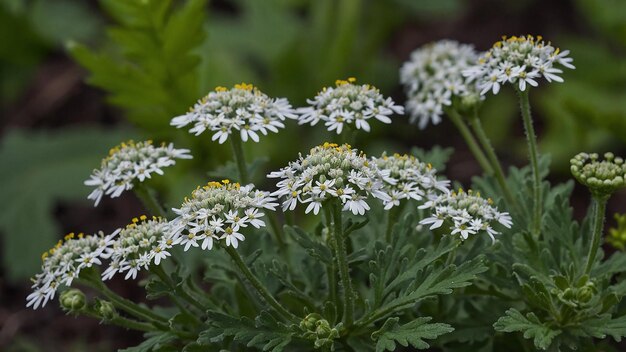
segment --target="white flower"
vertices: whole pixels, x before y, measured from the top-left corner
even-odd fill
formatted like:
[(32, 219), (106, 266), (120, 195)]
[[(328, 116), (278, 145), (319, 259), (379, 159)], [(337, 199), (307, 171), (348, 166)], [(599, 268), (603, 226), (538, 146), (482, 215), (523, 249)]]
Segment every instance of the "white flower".
[(332, 199), (338, 199), (343, 206), (342, 210), (362, 215), (370, 208), (366, 200), (371, 196), (386, 201), (390, 200), (389, 195), (382, 190), (386, 183), (394, 180), (385, 179), (385, 173), (378, 170), (377, 166), (369, 161), (365, 155), (345, 144), (341, 146), (329, 143), (313, 148), (307, 156), (300, 155), (299, 159), (281, 170), (270, 173), (268, 177), (281, 179), (277, 184), (278, 189), (271, 195), (283, 198), (283, 210), (294, 210), (298, 203), (309, 203), (305, 211), (317, 214), (325, 201)]
[(215, 241), (224, 240), (226, 246), (238, 247), (239, 242), (245, 240), (245, 236), (239, 232), (242, 228), (246, 228), (249, 224), (256, 228), (265, 227), (265, 222), (259, 219), (264, 216), (262, 209), (274, 210), (278, 204), (273, 201), (277, 200), (266, 192), (254, 190), (252, 185), (242, 186), (236, 183), (231, 183), (227, 179), (220, 182), (210, 182), (202, 188), (198, 187), (192, 194), (192, 198), (186, 198), (179, 209), (173, 209), (178, 216), (170, 222), (176, 244), (184, 245), (185, 252), (191, 247), (196, 247), (201, 240), (200, 247), (204, 250), (211, 250)]
[(480, 193), (475, 193), (470, 190), (466, 192), (459, 188), (459, 191), (441, 195), (436, 199), (421, 206), (422, 209), (429, 208), (433, 209), (433, 214), (429, 217), (422, 220), (419, 224), (426, 225), (431, 225), (429, 229), (435, 229), (441, 227), (447, 221), (451, 222), (451, 235), (458, 234), (463, 241), (471, 236), (484, 230), (490, 238), (495, 242), (495, 235), (501, 234), (494, 230), (492, 225), (498, 223), (507, 228), (512, 227), (512, 220), (508, 213), (500, 212), (492, 206), (491, 198), (486, 200), (480, 197)]
[(478, 95), (476, 84), (469, 78), (463, 76), (463, 71), (472, 67), (478, 58), (478, 54), (472, 45), (463, 44), (450, 40), (443, 40), (423, 46), (412, 53), (409, 61), (405, 62), (400, 71), (400, 81), (404, 85), (407, 96), (406, 108), (409, 115), (411, 123), (415, 123), (423, 130), (429, 123), (438, 124), (444, 111), (444, 106), (452, 105), (451, 97), (464, 97), (470, 95)]
[(108, 157), (102, 160), (100, 169), (95, 169), (89, 179), (84, 182), (85, 185), (96, 187), (87, 198), (94, 200), (97, 207), (104, 194), (114, 198), (120, 196), (122, 192), (132, 189), (136, 182), (143, 182), (146, 178), (150, 178), (152, 173), (163, 174), (161, 169), (175, 164), (175, 159), (192, 159), (188, 149), (174, 149), (172, 144), (162, 144), (158, 147), (152, 146), (152, 141), (138, 142), (128, 141), (111, 149)]
[(33, 291), (27, 298), (27, 303), (26, 307), (31, 307), (34, 309), (45, 306), (48, 301), (53, 298), (60, 285), (70, 287), (72, 282), (79, 274), (82, 269), (101, 264), (101, 260), (107, 257), (111, 252), (111, 239), (109, 236), (105, 237), (101, 231), (99, 234), (85, 236), (81, 233), (77, 235), (71, 233), (65, 236), (65, 241), (59, 241), (56, 246), (42, 255), (42, 271), (34, 276), (32, 286)]
[(472, 81), (476, 80), (482, 96), (491, 90), (496, 95), (499, 91), (501, 84), (509, 83), (517, 86), (520, 91), (525, 91), (528, 85), (535, 87), (540, 83), (536, 79), (543, 77), (549, 82), (564, 82), (560, 74), (564, 71), (554, 66), (557, 65), (571, 69), (576, 68), (570, 63), (574, 60), (566, 55), (570, 54), (568, 50), (561, 52), (559, 48), (555, 48), (549, 43), (544, 42), (541, 36), (534, 37), (529, 35), (526, 36), (504, 38), (500, 41), (496, 42), (491, 49), (482, 55), (475, 66), (465, 70), (463, 74)]
[(132, 223), (123, 228), (119, 229), (114, 232), (118, 235), (112, 245), (112, 250), (109, 256), (110, 260), (109, 266), (101, 275), (103, 280), (108, 280), (114, 277), (118, 273), (122, 273), (126, 272), (125, 279), (136, 279), (138, 272), (142, 269), (147, 269), (152, 262), (156, 265), (160, 265), (161, 261), (171, 255), (169, 251), (175, 243), (171, 231), (169, 223), (165, 219), (158, 217), (147, 218), (144, 214), (138, 218), (133, 218)]
[(445, 194), (449, 193), (448, 187), (449, 181), (437, 179), (436, 170), (429, 164), (421, 162), (413, 156), (396, 154), (388, 157), (384, 152), (380, 158), (372, 157), (372, 161), (383, 174), (387, 182), (385, 182), (382, 191), (389, 195), (389, 200), (383, 201), (385, 205), (385, 209), (389, 209), (400, 204), (400, 201), (404, 199), (413, 199), (422, 202), (435, 199), (441, 194)]
[(279, 128), (285, 128), (283, 121), (287, 118), (297, 119), (295, 112), (286, 98), (272, 99), (250, 84), (240, 83), (229, 90), (223, 87), (218, 87), (196, 103), (187, 114), (172, 118), (171, 125), (180, 128), (192, 125), (189, 131), (197, 136), (208, 130), (213, 132), (212, 140), (222, 144), (234, 133), (245, 142), (249, 139), (259, 142), (259, 132), (266, 136), (268, 130), (277, 134)]
[(299, 113), (299, 124), (308, 124), (314, 125), (323, 120), (328, 130), (341, 134), (345, 126), (349, 126), (369, 132), (370, 128), (369, 119), (374, 118), (386, 124), (391, 123), (390, 115), (404, 113), (404, 107), (395, 104), (391, 98), (386, 99), (375, 87), (368, 85), (357, 85), (354, 77), (347, 80), (336, 80), (336, 87), (326, 87), (313, 98), (306, 101), (310, 106), (297, 109)]

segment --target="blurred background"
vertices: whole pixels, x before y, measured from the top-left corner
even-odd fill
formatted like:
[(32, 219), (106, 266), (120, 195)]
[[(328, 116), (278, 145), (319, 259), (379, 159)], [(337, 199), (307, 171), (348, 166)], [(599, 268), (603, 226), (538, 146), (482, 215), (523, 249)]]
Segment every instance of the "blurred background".
[[(113, 200), (105, 199), (97, 209), (86, 197), (90, 191), (83, 183), (111, 147), (126, 139), (172, 141), (179, 147), (192, 148), (195, 159), (168, 169), (165, 176), (150, 180), (168, 206), (178, 206), (183, 196), (210, 178), (229, 176), (233, 172), (228, 145), (212, 144), (207, 134), (197, 138), (169, 126), (170, 119), (185, 112), (196, 100), (218, 85), (227, 86), (244, 81), (252, 83), (271, 96), (286, 97), (297, 107), (338, 78), (357, 77), (359, 82), (373, 84), (402, 104), (405, 100), (398, 79), (398, 69), (414, 49), (432, 41), (447, 38), (474, 44), (478, 50), (487, 50), (501, 35), (540, 34), (564, 50), (569, 49), (577, 69), (564, 74), (566, 84), (545, 84), (531, 92), (531, 102), (540, 139), (540, 152), (552, 154), (552, 182), (568, 180), (569, 158), (580, 151), (613, 151), (624, 156), (626, 137), (626, 2), (622, 0), (521, 0), (510, 2), (491, 0), (223, 0), (219, 1), (115, 0), (4, 0), (0, 1), (0, 351), (110, 351), (140, 343), (141, 335), (101, 325), (95, 320), (65, 316), (55, 301), (36, 311), (24, 309), (30, 277), (40, 269), (40, 254), (68, 232), (112, 231), (145, 210), (131, 192)], [(356, 146), (370, 153), (388, 151), (408, 152), (413, 146), (455, 148), (445, 173), (468, 186), (480, 169), (449, 120), (421, 131), (398, 116), (391, 126), (375, 125), (371, 134), (359, 136)], [(526, 148), (515, 94), (509, 90), (489, 99), (480, 112), (488, 133), (505, 165), (524, 165)], [(259, 144), (246, 144), (248, 160), (259, 163), (258, 184), (265, 188), (262, 175), (295, 158), (298, 152), (335, 137), (320, 127), (298, 127), (292, 122), (280, 133), (263, 138)], [(130, 298), (141, 300), (144, 292), (122, 281), (113, 281), (112, 288)], [(585, 214), (588, 195), (577, 186), (573, 201), (577, 214)], [(611, 199), (609, 214), (626, 211), (626, 196), (622, 193)], [(615, 225), (610, 214), (608, 226)]]

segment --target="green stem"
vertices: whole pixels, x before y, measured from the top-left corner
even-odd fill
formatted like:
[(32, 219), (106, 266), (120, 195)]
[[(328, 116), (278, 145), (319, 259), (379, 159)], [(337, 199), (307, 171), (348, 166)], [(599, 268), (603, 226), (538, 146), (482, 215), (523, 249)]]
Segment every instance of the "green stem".
[(157, 200), (152, 189), (140, 183), (133, 188), (138, 198), (140, 199), (144, 206), (151, 214), (155, 216), (159, 216), (165, 219), (166, 217), (166, 212), (164, 208), (160, 204)]
[[(108, 323), (129, 329), (147, 332), (157, 331), (157, 329), (151, 324), (130, 319), (119, 316), (106, 320), (103, 322)], [(80, 312), (83, 315), (98, 319), (102, 319), (102, 317), (97, 313), (90, 310), (84, 310)]]
[[(329, 300), (337, 305), (337, 280), (336, 276), (337, 268), (335, 258), (332, 258), (331, 263), (329, 267), (327, 267), (327, 273), (329, 296)], [(327, 203), (329, 205), (321, 207), (324, 213), (324, 217), (326, 222), (326, 228), (328, 232), (328, 235), (331, 240), (327, 242), (331, 248), (331, 252), (334, 252), (334, 249), (332, 245), (332, 233), (333, 229), (332, 224), (332, 217), (329, 204)]]
[(299, 319), (280, 304), (271, 294), (268, 290), (250, 270), (237, 251), (234, 247), (226, 246), (225, 249), (240, 270), (246, 277), (259, 294), (275, 311), (288, 320), (295, 322), (299, 321)]
[(533, 197), (534, 201), (533, 212), (533, 226), (532, 231), (535, 236), (539, 235), (541, 231), (542, 201), (541, 188), (541, 177), (538, 164), (537, 138), (534, 130), (529, 99), (528, 90), (522, 91), (518, 90), (521, 112), (525, 128), (533, 177)]
[(249, 179), (247, 167), (245, 159), (245, 154), (244, 154), (242, 142), (238, 135), (231, 135), (229, 138), (231, 142), (232, 149), (235, 161), (236, 162), (239, 174), (239, 182), (244, 185), (249, 184)]
[(593, 196), (592, 200), (593, 208), (593, 231), (592, 244), (590, 248), (585, 269), (585, 274), (589, 274), (593, 266), (602, 238), (603, 231), (605, 218), (606, 204), (609, 198), (605, 196)]
[(198, 302), (192, 298), (183, 290), (179, 288), (165, 272), (162, 267), (154, 265), (150, 267), (151, 271), (158, 276), (160, 280), (168, 286), (175, 293), (169, 292), (168, 295), (181, 312), (191, 318), (198, 325), (202, 324), (201, 320), (194, 314), (187, 309), (180, 300), (179, 297), (183, 299), (198, 309), (203, 314), (207, 309)]
[(279, 223), (275, 212), (266, 212), (270, 226), (271, 227), (275, 237), (280, 249), (284, 251), (285, 247), (286, 248), (284, 232), (282, 227)]
[(332, 203), (333, 219), (333, 232), (332, 230), (336, 257), (339, 269), (339, 274), (343, 289), (343, 303), (344, 307), (343, 322), (346, 327), (350, 327), (353, 323), (354, 307), (354, 295), (350, 278), (346, 247), (343, 232), (341, 207), (337, 199)]
[(120, 296), (103, 284), (99, 277), (96, 279), (89, 277), (84, 280), (80, 280), (80, 282), (94, 289), (103, 295), (119, 308), (141, 319), (158, 324), (167, 324), (167, 319), (155, 313), (149, 309), (143, 307), (131, 301)]
[(402, 211), (406, 202), (401, 202), (401, 204), (393, 207), (388, 211), (386, 228), (385, 237), (386, 243), (391, 243), (392, 239), (393, 227)]
[(516, 203), (508, 186), (505, 179), (503, 170), (494, 149), (482, 127), (481, 121), (478, 117), (476, 110), (475, 109), (474, 114), (471, 120), (471, 125), (483, 148), (486, 152), (488, 158), (495, 172), (496, 179), (507, 201), (507, 203), (512, 205)]
[(447, 114), (455, 125), (465, 140), (470, 150), (474, 156), (481, 166), (484, 172), (489, 175), (493, 174), (494, 170), (488, 161), (485, 155), (479, 146), (475, 138), (472, 134), (459, 113), (454, 109), (450, 108), (445, 110)]

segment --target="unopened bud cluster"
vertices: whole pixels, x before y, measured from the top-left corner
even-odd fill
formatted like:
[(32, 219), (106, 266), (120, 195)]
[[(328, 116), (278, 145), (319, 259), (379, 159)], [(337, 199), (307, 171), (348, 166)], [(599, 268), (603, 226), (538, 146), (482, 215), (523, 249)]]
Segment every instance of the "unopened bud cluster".
[(570, 160), (572, 174), (579, 182), (589, 188), (594, 196), (606, 197), (622, 187), (626, 186), (626, 165), (621, 157), (615, 157), (613, 153), (604, 153), (604, 160), (600, 160), (599, 155), (595, 153), (580, 153)]

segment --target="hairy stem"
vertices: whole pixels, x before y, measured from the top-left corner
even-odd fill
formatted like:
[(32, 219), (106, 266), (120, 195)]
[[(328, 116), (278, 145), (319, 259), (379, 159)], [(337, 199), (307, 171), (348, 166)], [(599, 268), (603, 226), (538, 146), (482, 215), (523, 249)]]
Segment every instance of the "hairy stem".
[(94, 278), (97, 274), (96, 274), (80, 280), (80, 282), (94, 289), (111, 301), (114, 305), (132, 315), (143, 320), (157, 324), (167, 324), (167, 319), (155, 313), (150, 309), (142, 307), (134, 302), (120, 296), (116, 293), (108, 288), (100, 279), (99, 276)]
[(486, 152), (488, 158), (495, 172), (496, 179), (503, 193), (508, 204), (516, 204), (511, 192), (506, 182), (503, 170), (494, 149), (483, 128), (476, 111), (474, 111), (474, 115), (471, 120), (471, 125), (483, 148)]
[(526, 133), (526, 134), (533, 177), (533, 214), (532, 231), (535, 236), (538, 236), (541, 231), (542, 204), (541, 177), (538, 164), (537, 138), (534, 130), (529, 99), (528, 90), (523, 91), (519, 90), (518, 91), (521, 112)]
[(279, 314), (286, 319), (297, 323), (299, 319), (280, 304), (271, 294), (268, 290), (252, 272), (248, 267), (239, 254), (236, 249), (226, 245), (225, 249), (240, 270), (245, 276), (262, 298)]
[(446, 112), (461, 134), (475, 158), (481, 166), (484, 172), (489, 175), (493, 175), (494, 171), (492, 167), (488, 161), (484, 153), (479, 146), (475, 138), (463, 120), (460, 114), (454, 109), (446, 109)]
[(166, 217), (166, 211), (157, 200), (153, 190), (147, 186), (139, 182), (133, 189), (138, 198), (140, 199), (144, 206), (152, 215), (161, 217), (165, 219)]
[[(126, 318), (119, 316), (107, 320), (104, 322), (115, 325), (129, 329), (147, 332), (157, 331), (157, 329), (151, 324), (131, 319)], [(90, 317), (98, 319), (102, 319), (102, 316), (95, 312), (91, 310), (84, 310), (79, 313), (81, 314)]]
[(587, 259), (585, 270), (585, 274), (589, 274), (593, 266), (602, 238), (604, 226), (606, 206), (607, 200), (608, 202), (608, 197), (604, 196), (593, 196), (592, 200), (593, 212), (593, 226), (592, 243), (588, 254)]
[(343, 287), (343, 303), (344, 307), (343, 322), (346, 327), (350, 327), (353, 323), (354, 307), (354, 295), (350, 277), (345, 240), (343, 233), (343, 229), (341, 207), (338, 201), (333, 200), (332, 206), (333, 216), (333, 230), (332, 232), (335, 249), (336, 258), (338, 265), (340, 279)]
[(229, 138), (231, 142), (232, 149), (234, 158), (237, 165), (239, 176), (239, 180), (238, 180), (241, 184), (245, 185), (249, 183), (249, 178), (243, 147), (242, 142), (239, 136), (231, 135)]
[(195, 300), (190, 296), (182, 289), (178, 287), (173, 281), (165, 272), (161, 266), (154, 265), (149, 268), (154, 274), (158, 276), (160, 280), (168, 286), (173, 292), (168, 293), (168, 295), (182, 313), (188, 315), (198, 326), (202, 323), (199, 318), (185, 307), (179, 298), (183, 299), (188, 303), (195, 307), (202, 313), (206, 312), (206, 308), (202, 306), (199, 302)]

